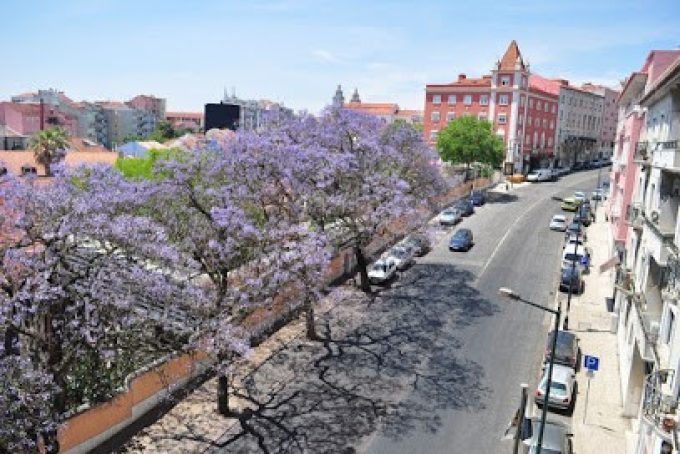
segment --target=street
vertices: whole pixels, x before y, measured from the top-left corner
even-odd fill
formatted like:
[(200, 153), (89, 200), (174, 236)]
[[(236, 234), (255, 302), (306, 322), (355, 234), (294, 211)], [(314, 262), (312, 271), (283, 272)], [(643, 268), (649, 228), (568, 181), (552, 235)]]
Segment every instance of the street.
[[(567, 196), (575, 190), (592, 190), (596, 181), (596, 171), (565, 176), (559, 182), (535, 184), (492, 195), (491, 200), (453, 229), (442, 230), (432, 251), (369, 300), (356, 291), (347, 290), (346, 300), (319, 320), (320, 343), (297, 338), (282, 349), (235, 388), (233, 395), (251, 409), (223, 434), (218, 447), (210, 452), (239, 453), (261, 452), (432, 453), (509, 452), (512, 443), (500, 439), (519, 402), (521, 382), (536, 383), (549, 321), (543, 312), (497, 296), (499, 287), (510, 287), (525, 298), (541, 304), (553, 305), (563, 234), (547, 230), (551, 215), (560, 212), (559, 202), (551, 199), (552, 195)], [(460, 226), (473, 229), (476, 244), (466, 253), (451, 253), (446, 245), (451, 232)], [(185, 433), (192, 433), (192, 420), (184, 421)]]

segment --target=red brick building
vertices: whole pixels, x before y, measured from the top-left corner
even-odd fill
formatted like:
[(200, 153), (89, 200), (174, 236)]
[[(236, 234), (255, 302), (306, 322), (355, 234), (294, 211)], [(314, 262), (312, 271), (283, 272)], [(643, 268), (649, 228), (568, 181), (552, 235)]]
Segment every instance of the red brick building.
[(424, 124), (425, 139), (434, 144), (439, 131), (446, 127), (448, 122), (463, 115), (471, 115), (491, 121), (497, 134), (503, 138), (506, 146), (506, 162), (512, 162), (516, 172), (526, 172), (531, 168), (550, 165), (554, 158), (555, 135), (559, 96), (559, 88), (567, 81), (547, 79), (531, 73), (520, 52), (517, 44), (513, 39), (500, 61), (497, 61), (491, 73), (480, 78), (470, 78), (461, 73), (456, 81), (444, 84), (426, 84)]

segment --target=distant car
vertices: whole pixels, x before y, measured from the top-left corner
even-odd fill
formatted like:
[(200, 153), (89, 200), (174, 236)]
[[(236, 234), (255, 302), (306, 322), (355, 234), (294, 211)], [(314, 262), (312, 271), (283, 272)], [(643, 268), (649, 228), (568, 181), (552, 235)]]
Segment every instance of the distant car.
[(395, 259), (391, 257), (384, 257), (375, 262), (370, 268), (368, 272), (369, 282), (376, 284), (381, 284), (385, 283), (395, 276), (397, 271), (397, 264)]
[(552, 178), (552, 171), (549, 169), (538, 169), (531, 172), (527, 175), (526, 180), (530, 182), (541, 182), (550, 181)]
[(565, 237), (565, 244), (563, 245), (563, 249), (570, 245), (574, 246), (572, 245), (584, 246), (584, 241), (585, 241), (582, 235), (578, 235), (572, 234)]
[(601, 189), (597, 189), (591, 192), (591, 199), (594, 200), (598, 201), (602, 200), (603, 196), (603, 190)]
[[(542, 443), (542, 454), (574, 454), (573, 445), (571, 438), (573, 434), (570, 432), (569, 425), (561, 421), (551, 419), (547, 419), (544, 427)], [(521, 436), (523, 447), (523, 454), (534, 454), (537, 452), (538, 440), (541, 424), (541, 415), (527, 419), (528, 424), (523, 424), (522, 427), (527, 427), (526, 431), (522, 431)]]
[(414, 252), (412, 248), (405, 246), (396, 246), (388, 251), (388, 256), (394, 259), (398, 270), (403, 270), (407, 268), (415, 262), (414, 256)]
[[(589, 266), (589, 253), (584, 246), (573, 244), (574, 245), (569, 245), (564, 248), (562, 258), (561, 269), (571, 268), (575, 261), (576, 266), (580, 268), (581, 272), (588, 272)], [(585, 263), (587, 260), (588, 264)]]
[(454, 251), (468, 251), (474, 243), (473, 238), (472, 230), (463, 228), (456, 231), (452, 236), (449, 241), (449, 250)]
[(577, 235), (586, 237), (585, 229), (583, 225), (577, 220), (580, 218), (574, 217), (577, 218), (573, 220), (568, 225), (565, 232), (567, 234), (564, 236)]
[[(555, 363), (567, 366), (575, 370), (579, 363), (579, 352), (578, 339), (574, 333), (567, 331), (558, 330), (557, 342), (555, 352)], [(545, 348), (544, 363), (549, 362), (551, 355), (554, 330), (548, 334)]]
[(454, 208), (448, 208), (440, 213), (439, 218), (439, 223), (442, 225), (454, 225), (461, 221), (462, 219), (461, 213), (458, 209)]
[(603, 163), (601, 160), (597, 159), (591, 162), (591, 167), (593, 168), (597, 168), (602, 167)]
[(586, 192), (579, 191), (575, 191), (573, 197), (576, 201), (583, 202), (588, 199), (585, 193)]
[(585, 284), (581, 276), (580, 266), (573, 267), (575, 268), (568, 267), (562, 269), (560, 279), (559, 290), (563, 292), (569, 292), (571, 288), (571, 294), (582, 294), (585, 288)]
[(566, 175), (570, 173), (570, 169), (566, 167), (559, 167), (559, 175), (562, 176)]
[(578, 209), (581, 204), (580, 202), (573, 198), (564, 198), (560, 206), (562, 210), (566, 211), (570, 211), (574, 212), (578, 210)]
[[(548, 408), (567, 409), (571, 408), (574, 402), (573, 399), (575, 395), (575, 370), (571, 367), (558, 364), (554, 364), (552, 373), (550, 391), (548, 398)], [(544, 369), (544, 373), (535, 393), (535, 402), (539, 407), (543, 405), (545, 395), (547, 388), (547, 380), (549, 368), (546, 364)], [(544, 454), (552, 451), (544, 450)]]
[(430, 242), (426, 235), (415, 233), (406, 237), (401, 243), (402, 244), (411, 247), (414, 251), (415, 256), (422, 256), (426, 254), (430, 249)]
[(573, 171), (577, 171), (584, 170), (585, 167), (583, 162), (576, 162), (572, 165), (571, 170)]
[(463, 199), (456, 203), (455, 208), (459, 210), (462, 216), (466, 217), (472, 215), (474, 212), (474, 206), (471, 201), (467, 199)]
[(485, 204), (486, 202), (486, 197), (484, 192), (480, 190), (473, 190), (470, 195), (470, 200), (474, 206), (481, 206)]
[(551, 221), (549, 226), (550, 230), (559, 231), (563, 232), (566, 231), (567, 225), (567, 223), (566, 216), (557, 214), (559, 215), (554, 215)]
[(552, 168), (550, 169), (551, 175), (550, 173), (551, 178), (549, 179), (552, 181), (557, 181), (561, 174), (559, 168)]

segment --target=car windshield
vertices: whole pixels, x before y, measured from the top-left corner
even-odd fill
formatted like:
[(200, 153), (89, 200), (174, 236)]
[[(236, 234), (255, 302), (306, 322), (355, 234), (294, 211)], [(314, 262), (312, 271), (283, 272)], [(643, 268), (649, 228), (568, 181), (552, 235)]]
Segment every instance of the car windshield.
[(385, 264), (383, 263), (376, 263), (371, 270), (381, 272), (385, 272), (387, 268)]
[(564, 255), (564, 260), (567, 261), (575, 261), (578, 263), (580, 262), (582, 255), (575, 253), (568, 253)]
[(556, 222), (561, 222), (561, 223), (565, 222), (565, 218), (562, 216), (555, 216), (554, 218), (553, 216), (553, 221)]
[(574, 268), (572, 271), (572, 268), (567, 268), (562, 271), (562, 279), (566, 281), (572, 279), (576, 279), (579, 277), (579, 273), (578, 268)]
[(454, 236), (454, 240), (462, 240), (466, 239), (467, 235), (467, 232), (463, 231), (457, 231)]
[(408, 252), (404, 249), (393, 249), (391, 253), (394, 257), (402, 259), (407, 257), (408, 256)]
[(453, 209), (447, 209), (441, 214), (448, 216), (452, 216), (456, 214), (457, 212), (457, 210)]

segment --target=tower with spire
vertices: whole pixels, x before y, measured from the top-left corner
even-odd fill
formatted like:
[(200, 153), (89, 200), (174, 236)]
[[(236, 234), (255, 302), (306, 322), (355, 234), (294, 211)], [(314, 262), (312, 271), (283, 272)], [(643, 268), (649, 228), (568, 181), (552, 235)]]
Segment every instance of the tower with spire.
[(338, 84), (335, 94), (333, 98), (332, 105), (337, 108), (343, 107), (344, 103), (344, 95), (340, 84), (339, 86)]
[(355, 88), (354, 92), (350, 101), (352, 103), (361, 103), (360, 97), (358, 92), (358, 88)]

